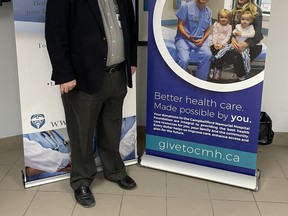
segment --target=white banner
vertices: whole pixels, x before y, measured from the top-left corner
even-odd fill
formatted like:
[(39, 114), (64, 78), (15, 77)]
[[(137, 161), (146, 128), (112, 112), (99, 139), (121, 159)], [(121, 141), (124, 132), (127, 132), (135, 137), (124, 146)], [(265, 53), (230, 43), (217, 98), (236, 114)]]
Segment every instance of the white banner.
[[(67, 135), (65, 117), (61, 99), (59, 86), (54, 83), (51, 79), (51, 73), (52, 69), (46, 47), (45, 37), (44, 36), (46, 0), (13, 0), (14, 16), (17, 57), (22, 123), (25, 170), (23, 174), (25, 188), (37, 185), (68, 178), (70, 169), (70, 155), (69, 139)], [(133, 80), (134, 89), (128, 89), (128, 93), (124, 102), (122, 132), (121, 136), (120, 151), (122, 157), (126, 164), (137, 163), (137, 159), (136, 107), (136, 78), (134, 75)], [(94, 152), (96, 165), (101, 169), (101, 162), (98, 157), (96, 143), (94, 143)]]

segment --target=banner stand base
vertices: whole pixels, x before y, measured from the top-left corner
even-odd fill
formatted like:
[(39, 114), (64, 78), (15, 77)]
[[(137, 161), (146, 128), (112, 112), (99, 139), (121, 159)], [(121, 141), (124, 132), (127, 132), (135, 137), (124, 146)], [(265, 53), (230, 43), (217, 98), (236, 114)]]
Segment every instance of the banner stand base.
[(70, 174), (69, 173), (60, 175), (58, 176), (51, 177), (43, 179), (36, 180), (29, 182), (26, 181), (26, 176), (24, 171), (23, 170), (21, 171), (23, 180), (24, 188), (27, 189), (32, 187), (39, 186), (45, 184), (56, 182), (61, 180), (65, 180), (70, 178)]
[(255, 176), (252, 176), (223, 170), (202, 166), (183, 162), (159, 157), (150, 155), (144, 154), (141, 159), (140, 165), (145, 167), (158, 169), (161, 170), (179, 174), (193, 177), (207, 180), (221, 183), (234, 186), (248, 189), (256, 191), (259, 189), (260, 170), (256, 170)]
[[(26, 178), (25, 170), (21, 170), (22, 177), (23, 183), (25, 189), (33, 187), (38, 186), (49, 183), (52, 183), (57, 181), (69, 179), (70, 178), (70, 174), (69, 173), (56, 176), (46, 178), (32, 181), (28, 182)], [(124, 161), (125, 166), (128, 166), (133, 165), (138, 163), (138, 158), (134, 159), (132, 159), (130, 160)], [(103, 170), (103, 166), (98, 166), (97, 168), (97, 172), (102, 172)]]

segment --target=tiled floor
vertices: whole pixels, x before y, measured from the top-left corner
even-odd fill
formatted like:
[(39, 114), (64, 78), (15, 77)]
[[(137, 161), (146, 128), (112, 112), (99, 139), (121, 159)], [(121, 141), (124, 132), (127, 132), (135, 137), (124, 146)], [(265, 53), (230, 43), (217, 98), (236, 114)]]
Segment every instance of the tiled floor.
[(171, 173), (144, 168), (138, 165), (128, 166), (128, 173), (138, 182), (138, 189), (131, 191), (124, 191), (115, 184), (104, 180), (100, 173), (91, 187), (96, 199), (96, 206), (88, 209), (82, 207), (75, 202), (68, 180), (61, 181), (27, 189), (23, 189), (21, 173), (23, 166), (23, 156), (22, 145), (19, 137), (0, 140), (0, 216), (44, 216), (48, 215), (55, 216), (89, 215), (98, 216), (261, 216), (288, 216), (288, 154), (287, 135), (277, 134), (272, 145), (268, 146), (262, 146), (258, 155), (258, 167), (262, 172), (260, 190), (257, 192), (184, 176)]

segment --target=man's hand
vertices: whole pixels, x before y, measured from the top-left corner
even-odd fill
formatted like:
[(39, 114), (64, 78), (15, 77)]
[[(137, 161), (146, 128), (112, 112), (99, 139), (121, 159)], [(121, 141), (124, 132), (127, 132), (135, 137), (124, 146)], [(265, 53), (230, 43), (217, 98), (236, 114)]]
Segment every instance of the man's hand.
[(239, 42), (234, 38), (232, 38), (231, 43), (233, 47), (235, 50), (236, 51), (240, 53), (241, 52), (247, 47), (248, 47), (248, 44), (245, 42)]
[(66, 83), (60, 84), (60, 88), (61, 94), (67, 93), (73, 89), (76, 85), (76, 83), (77, 83), (75, 79)]
[(231, 43), (231, 44), (235, 50), (238, 49), (238, 41), (233, 37), (232, 36)]
[(136, 67), (135, 66), (131, 66), (131, 75), (133, 76), (136, 72)]
[(248, 45), (246, 42), (239, 42), (238, 45), (238, 50), (236, 51), (240, 52), (244, 51), (246, 47), (247, 49)]
[(203, 38), (195, 40), (194, 39), (194, 44), (198, 47), (202, 46), (205, 41), (205, 39)]
[(188, 36), (187, 38), (190, 42), (195, 43), (196, 41), (194, 38), (196, 37), (192, 36)]

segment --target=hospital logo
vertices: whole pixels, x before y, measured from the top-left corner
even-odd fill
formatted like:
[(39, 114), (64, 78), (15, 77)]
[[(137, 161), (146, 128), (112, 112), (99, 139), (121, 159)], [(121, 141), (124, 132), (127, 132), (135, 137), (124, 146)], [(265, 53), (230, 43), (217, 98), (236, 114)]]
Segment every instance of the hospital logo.
[(45, 124), (45, 118), (44, 114), (35, 114), (31, 116), (31, 124), (34, 128), (39, 129)]

